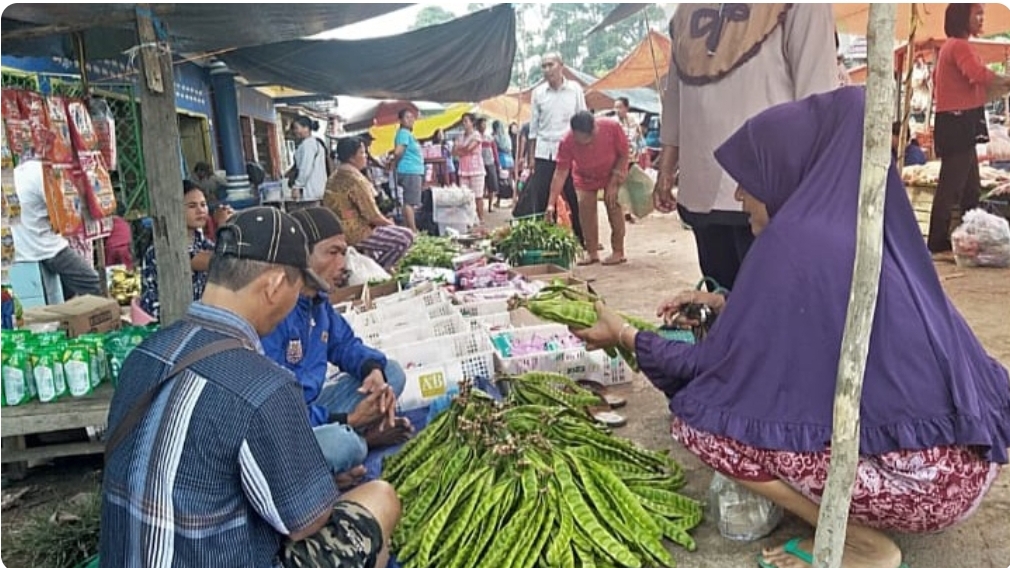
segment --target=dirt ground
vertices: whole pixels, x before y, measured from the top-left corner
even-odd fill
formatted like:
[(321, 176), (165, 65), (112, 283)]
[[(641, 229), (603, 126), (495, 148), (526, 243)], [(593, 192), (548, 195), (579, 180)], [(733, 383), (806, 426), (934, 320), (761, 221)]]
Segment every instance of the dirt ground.
[[(692, 233), (682, 228), (677, 216), (655, 214), (628, 227), (627, 245), (628, 263), (617, 267), (596, 266), (576, 269), (576, 276), (591, 281), (593, 287), (613, 305), (622, 310), (651, 319), (654, 308), (664, 297), (695, 285), (700, 278)], [(964, 524), (939, 534), (924, 536), (895, 535), (910, 568), (1004, 568), (1010, 565), (1010, 475), (1003, 474), (977, 513)], [(952, 265), (939, 265), (937, 269), (950, 296), (991, 354), (1010, 366), (1010, 303), (1007, 299), (1010, 270), (962, 270)], [(666, 399), (641, 376), (616, 390), (630, 402), (623, 411), (630, 423), (619, 433), (654, 449), (669, 449), (685, 467), (689, 484), (684, 493), (703, 499), (713, 474), (696, 459), (674, 443), (668, 435)], [(17, 507), (4, 511), (1, 518), (4, 542), (32, 511), (47, 511), (79, 492), (96, 488), (100, 475), (101, 457), (66, 460), (33, 470), (27, 479), (5, 487), (5, 493), (30, 485), (34, 488)], [(680, 568), (756, 567), (755, 557), (763, 547), (779, 544), (794, 536), (812, 536), (812, 528), (789, 516), (773, 534), (757, 543), (737, 543), (722, 538), (714, 524), (707, 520), (694, 533), (699, 549), (691, 554), (679, 548), (671, 548)], [(504, 224), (508, 214), (504, 208), (489, 216), (489, 224)], [(609, 231), (604, 220), (601, 227), (602, 242), (608, 243)], [(7, 566), (20, 566), (12, 559), (3, 554)]]

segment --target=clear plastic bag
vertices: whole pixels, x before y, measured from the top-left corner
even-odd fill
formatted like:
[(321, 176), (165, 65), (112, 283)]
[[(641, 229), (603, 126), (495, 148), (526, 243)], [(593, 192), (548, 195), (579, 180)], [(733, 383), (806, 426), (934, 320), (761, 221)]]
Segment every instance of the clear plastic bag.
[(952, 233), (951, 238), (956, 261), (959, 267), (992, 267), (1003, 268), (1010, 267), (1010, 223), (1005, 219), (980, 209), (973, 209), (964, 215), (962, 224)]
[(752, 492), (720, 474), (716, 473), (710, 485), (708, 495), (710, 516), (716, 523), (722, 536), (730, 540), (749, 542), (757, 540), (771, 533), (781, 521), (783, 514), (782, 509), (771, 501)]

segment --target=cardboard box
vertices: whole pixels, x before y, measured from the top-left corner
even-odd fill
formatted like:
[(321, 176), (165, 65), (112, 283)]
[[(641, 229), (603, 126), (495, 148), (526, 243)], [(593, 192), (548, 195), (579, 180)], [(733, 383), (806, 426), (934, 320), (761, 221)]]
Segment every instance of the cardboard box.
[(523, 276), (528, 280), (545, 280), (549, 281), (555, 278), (563, 278), (572, 276), (572, 270), (553, 264), (540, 264), (527, 266), (515, 267), (511, 270), (513, 274)]
[[(365, 285), (358, 285), (356, 286), (344, 287), (336, 289), (329, 294), (330, 302), (335, 305), (347, 302), (356, 303), (362, 302)], [(385, 296), (399, 292), (399, 285), (395, 280), (376, 285), (369, 286), (369, 294), (372, 299)]]
[(24, 316), (26, 326), (50, 324), (58, 324), (59, 329), (65, 330), (70, 339), (88, 333), (101, 333), (115, 330), (120, 328), (122, 324), (121, 315), (121, 308), (116, 300), (99, 296), (85, 295), (76, 297), (65, 303), (25, 309)]

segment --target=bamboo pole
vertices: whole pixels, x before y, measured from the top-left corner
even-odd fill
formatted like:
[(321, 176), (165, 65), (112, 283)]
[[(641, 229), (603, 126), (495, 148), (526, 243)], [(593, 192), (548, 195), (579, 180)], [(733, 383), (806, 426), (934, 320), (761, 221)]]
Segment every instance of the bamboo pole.
[(909, 127), (910, 107), (912, 95), (912, 76), (914, 68), (912, 61), (915, 55), (915, 45), (918, 19), (917, 5), (912, 3), (910, 13), (910, 33), (903, 63), (903, 67), (906, 72), (904, 81), (903, 99), (899, 117), (901, 124), (897, 152), (897, 158), (896, 163), (899, 170), (903, 167), (905, 153), (909, 136)]
[(867, 36), (868, 42), (868, 70), (863, 147), (858, 211), (856, 253), (837, 379), (834, 408), (830, 469), (820, 508), (814, 550), (815, 568), (840, 568), (844, 550), (851, 494), (859, 457), (860, 401), (870, 337), (878, 293), (883, 243), (883, 214), (885, 189), (890, 161), (890, 124), (895, 96), (893, 85), (893, 38), (896, 20), (896, 5), (875, 3), (870, 5)]

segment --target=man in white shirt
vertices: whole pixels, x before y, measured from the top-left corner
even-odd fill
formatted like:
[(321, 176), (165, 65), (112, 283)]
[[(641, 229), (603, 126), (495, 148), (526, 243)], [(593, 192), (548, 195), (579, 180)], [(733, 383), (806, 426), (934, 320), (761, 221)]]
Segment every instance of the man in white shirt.
[(15, 248), (15, 262), (39, 262), (44, 268), (60, 277), (65, 300), (78, 295), (90, 294), (97, 295), (101, 293), (99, 275), (80, 255), (70, 248), (68, 241), (60, 235), (54, 232), (51, 225), (44, 192), (43, 169), (41, 161), (29, 160), (22, 163), (14, 169), (14, 185), (21, 207), (21, 222), (11, 227)]
[[(714, 157), (714, 150), (750, 118), (769, 107), (837, 88), (833, 12), (830, 4), (724, 4), (680, 4), (670, 24), (673, 44), (666, 90), (663, 95), (661, 135), (663, 150), (653, 201), (660, 212), (678, 211), (682, 220), (693, 228), (702, 273), (730, 290), (744, 257), (753, 239), (746, 216), (733, 196), (737, 185), (720, 167)], [(676, 200), (671, 192), (679, 170), (679, 192)]]
[[(544, 83), (537, 87), (532, 94), (532, 112), (529, 130), (529, 146), (527, 167), (531, 174), (512, 214), (517, 217), (542, 214), (546, 211), (551, 182), (554, 174), (560, 142), (570, 129), (570, 120), (576, 113), (587, 109), (582, 89), (576, 82), (567, 80), (563, 73), (564, 66), (561, 56), (556, 53), (549, 53), (543, 56), (541, 65), (545, 79)], [(571, 212), (573, 229), (579, 240), (583, 240), (581, 226), (578, 219), (578, 204), (573, 182), (570, 175), (564, 185), (563, 195)]]

